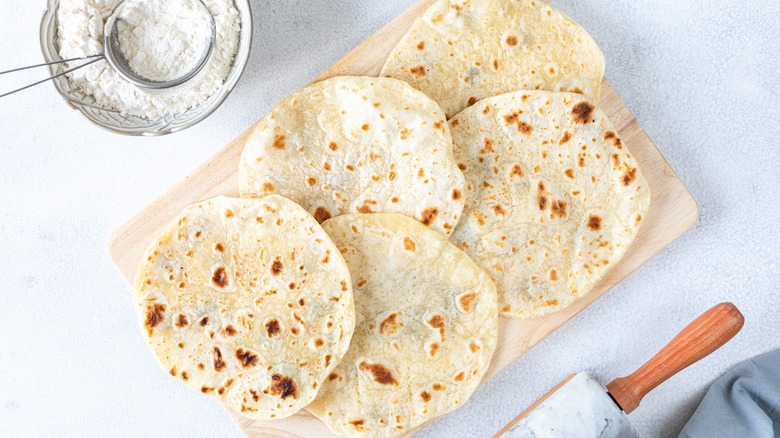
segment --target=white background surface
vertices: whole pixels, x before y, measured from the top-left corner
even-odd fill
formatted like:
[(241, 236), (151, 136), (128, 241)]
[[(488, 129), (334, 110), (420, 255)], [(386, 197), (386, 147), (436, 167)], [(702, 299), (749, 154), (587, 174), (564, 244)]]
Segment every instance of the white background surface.
[[(234, 93), (214, 115), (189, 131), (158, 139), (125, 138), (97, 129), (64, 104), (50, 84), (0, 100), (0, 432), (0, 436), (238, 436), (238, 431), (215, 401), (187, 390), (160, 370), (146, 347), (131, 307), (131, 289), (112, 266), (104, 250), (108, 233), (262, 116), (278, 100), (303, 85), (411, 4), (412, 0), (252, 1), (257, 26), (250, 65)], [(554, 3), (589, 29), (606, 54), (609, 79), (701, 204), (701, 219), (695, 228), (476, 392), (468, 405), (432, 424), (420, 437), (490, 436), (571, 372), (589, 369), (602, 383), (632, 371), (700, 313), (719, 301), (732, 300), (748, 319), (742, 333), (721, 350), (677, 376), (647, 397), (631, 418), (645, 437), (675, 436), (693, 412), (709, 384), (723, 372), (748, 357), (780, 347), (780, 295), (778, 291), (780, 151), (780, 46), (776, 40), (780, 22), (779, 1), (633, 0), (561, 0)], [(45, 1), (0, 0), (0, 70), (41, 61), (37, 27)], [(44, 71), (0, 78), (0, 91), (42, 76)]]

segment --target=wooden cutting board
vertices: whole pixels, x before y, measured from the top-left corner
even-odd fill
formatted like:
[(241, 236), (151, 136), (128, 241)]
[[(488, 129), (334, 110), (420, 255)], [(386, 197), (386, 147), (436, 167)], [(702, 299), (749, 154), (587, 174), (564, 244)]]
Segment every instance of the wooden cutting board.
[[(652, 205), (638, 236), (622, 261), (614, 267), (593, 291), (561, 312), (541, 318), (526, 320), (500, 319), (498, 344), (486, 379), (490, 378), (543, 339), (668, 245), (692, 226), (698, 218), (698, 206), (683, 184), (606, 79), (602, 84), (600, 105), (612, 121), (626, 145), (638, 161), (652, 191)], [(250, 133), (251, 128), (234, 140), (183, 180), (120, 227), (109, 237), (108, 250), (115, 264), (131, 284), (144, 252), (152, 241), (171, 220), (187, 206), (219, 195), (238, 196), (238, 165), (244, 144)], [(421, 0), (360, 45), (315, 80), (344, 75), (378, 76), (387, 57), (413, 23), (436, 0)], [(251, 421), (234, 412), (228, 412), (244, 433), (250, 437), (333, 437), (324, 424), (307, 412), (303, 411), (295, 416), (274, 422)]]

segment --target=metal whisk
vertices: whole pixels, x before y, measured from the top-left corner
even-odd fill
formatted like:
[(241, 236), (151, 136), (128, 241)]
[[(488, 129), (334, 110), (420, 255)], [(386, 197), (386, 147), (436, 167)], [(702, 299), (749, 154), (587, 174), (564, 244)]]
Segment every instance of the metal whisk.
[(122, 12), (127, 1), (123, 0), (115, 9), (107, 21), (104, 28), (104, 53), (84, 57), (67, 59), (18, 68), (0, 72), (1, 75), (43, 66), (83, 60), (88, 62), (58, 74), (0, 95), (1, 98), (32, 87), (72, 72), (102, 60), (106, 60), (109, 64), (121, 77), (139, 87), (150, 89), (161, 89), (174, 87), (191, 79), (203, 69), (211, 55), (216, 39), (216, 26), (214, 18), (202, 0), (198, 0), (198, 3), (208, 17), (210, 28), (210, 37), (197, 64), (182, 75), (171, 80), (157, 81), (146, 78), (134, 71), (130, 66), (129, 61), (125, 56), (120, 47), (119, 38), (118, 22), (123, 20)]

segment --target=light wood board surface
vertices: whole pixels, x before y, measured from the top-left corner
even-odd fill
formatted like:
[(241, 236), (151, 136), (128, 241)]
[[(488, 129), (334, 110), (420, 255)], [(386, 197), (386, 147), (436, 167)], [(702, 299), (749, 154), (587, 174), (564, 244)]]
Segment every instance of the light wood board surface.
[[(486, 378), (490, 378), (543, 339), (668, 245), (692, 226), (698, 218), (698, 206), (683, 184), (606, 79), (602, 84), (600, 105), (616, 127), (624, 143), (636, 158), (652, 190), (652, 201), (650, 210), (635, 241), (622, 261), (611, 270), (593, 291), (559, 313), (529, 320), (500, 319), (498, 345)], [(251, 127), (172, 188), (120, 227), (109, 238), (108, 249), (110, 256), (118, 268), (131, 284), (145, 250), (168, 223), (187, 206), (221, 195), (238, 197), (238, 166), (243, 147), (251, 131)], [(364, 42), (317, 78), (313, 82), (334, 76), (347, 75), (377, 76), (389, 54), (413, 23), (436, 0), (421, 0)], [(248, 437), (332, 437), (325, 425), (307, 412), (303, 411), (290, 418), (273, 422), (260, 422), (249, 420), (233, 412), (228, 412)]]

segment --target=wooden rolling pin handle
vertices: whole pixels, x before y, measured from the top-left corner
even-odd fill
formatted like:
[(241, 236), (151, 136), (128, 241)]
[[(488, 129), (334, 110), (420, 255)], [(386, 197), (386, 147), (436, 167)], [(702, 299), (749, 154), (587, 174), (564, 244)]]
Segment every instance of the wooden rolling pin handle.
[(629, 376), (615, 379), (606, 386), (613, 398), (626, 413), (633, 412), (646, 394), (680, 371), (718, 349), (737, 334), (743, 326), (744, 318), (740, 311), (731, 303), (720, 303), (704, 313), (686, 327), (655, 356)]

